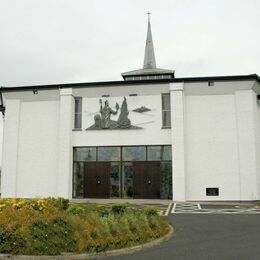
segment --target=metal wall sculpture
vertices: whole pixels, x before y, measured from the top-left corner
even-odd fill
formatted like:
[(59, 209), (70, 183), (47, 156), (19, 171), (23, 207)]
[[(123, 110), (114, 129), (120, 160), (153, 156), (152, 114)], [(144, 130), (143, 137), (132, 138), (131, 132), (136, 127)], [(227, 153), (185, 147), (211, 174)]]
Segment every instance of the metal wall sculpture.
[[(122, 103), (121, 108), (119, 106), (117, 102), (114, 111), (109, 105), (109, 103), (107, 99), (104, 103), (104, 107), (101, 98), (100, 101), (100, 111), (99, 109), (100, 114), (95, 115), (94, 118), (95, 123), (91, 126), (86, 129), (87, 130), (92, 130), (113, 129), (141, 129), (141, 127), (139, 127), (131, 125), (131, 121), (128, 117), (129, 113), (126, 99), (124, 96), (124, 99)], [(119, 117), (117, 121), (111, 120), (111, 115), (117, 115), (119, 109), (120, 108), (120, 109), (120, 113)]]
[(147, 112), (152, 110), (144, 106), (140, 106), (142, 107), (132, 110), (135, 112), (142, 113)]

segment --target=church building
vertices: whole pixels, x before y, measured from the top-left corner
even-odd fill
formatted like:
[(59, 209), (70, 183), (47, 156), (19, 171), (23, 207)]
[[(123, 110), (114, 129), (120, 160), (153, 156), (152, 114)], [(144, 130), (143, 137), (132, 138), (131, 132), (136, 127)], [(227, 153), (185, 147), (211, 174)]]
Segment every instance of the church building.
[(182, 201), (253, 201), (260, 200), (260, 78), (257, 74), (233, 76), (192, 77), (176, 78), (174, 70), (157, 68), (153, 44), (150, 21), (148, 25), (143, 68), (122, 73), (122, 81), (95, 82), (64, 84), (9, 87), (0, 87), (1, 101), (0, 110), (3, 114), (4, 122), (1, 186), (1, 197), (17, 198), (62, 197), (69, 199), (90, 198), (155, 199)]

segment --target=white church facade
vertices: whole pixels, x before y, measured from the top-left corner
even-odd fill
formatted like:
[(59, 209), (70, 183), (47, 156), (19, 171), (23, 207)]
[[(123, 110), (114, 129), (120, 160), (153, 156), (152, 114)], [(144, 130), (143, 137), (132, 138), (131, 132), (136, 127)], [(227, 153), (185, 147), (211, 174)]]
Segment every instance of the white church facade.
[(124, 81), (79, 83), (36, 86), (4, 87), (0, 89), (3, 99), (0, 108), (4, 115), (4, 127), (2, 161), (1, 197), (24, 198), (56, 196), (67, 198), (117, 198), (140, 199), (168, 199), (178, 201), (251, 201), (260, 200), (260, 78), (256, 74), (235, 76), (183, 78), (175, 78), (174, 71), (156, 68), (150, 24), (149, 21), (146, 45), (144, 67), (139, 70), (122, 73)]

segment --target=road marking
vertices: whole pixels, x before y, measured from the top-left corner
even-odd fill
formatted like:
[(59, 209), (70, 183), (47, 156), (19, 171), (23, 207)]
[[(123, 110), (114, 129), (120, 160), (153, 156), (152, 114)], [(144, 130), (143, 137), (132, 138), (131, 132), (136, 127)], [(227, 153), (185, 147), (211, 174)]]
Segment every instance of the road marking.
[(166, 211), (164, 216), (168, 216), (171, 208), (172, 207), (172, 203), (169, 203), (169, 204)]
[(203, 209), (200, 204), (184, 203), (175, 203), (171, 212), (171, 213), (178, 214), (260, 214), (260, 209), (252, 207), (253, 208), (229, 208), (231, 209), (225, 208), (226, 209), (217, 208)]

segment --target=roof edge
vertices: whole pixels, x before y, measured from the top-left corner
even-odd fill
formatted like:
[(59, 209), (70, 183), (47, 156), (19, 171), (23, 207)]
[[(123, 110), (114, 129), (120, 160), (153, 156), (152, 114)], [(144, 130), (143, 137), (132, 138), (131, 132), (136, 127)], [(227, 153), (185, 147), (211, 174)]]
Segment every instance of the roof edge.
[(241, 81), (250, 80), (254, 80), (260, 83), (260, 77), (256, 74), (252, 74), (248, 75), (242, 75), (220, 76), (195, 77), (165, 79), (147, 80), (115, 81), (93, 82), (71, 83), (55, 84), (37, 85), (21, 86), (7, 87), (1, 86), (0, 92), (17, 91), (29, 90), (36, 89), (50, 89), (71, 88), (94, 87), (98, 87), (118, 85), (149, 84), (171, 83), (172, 82), (192, 82), (215, 81), (234, 81), (243, 80)]

